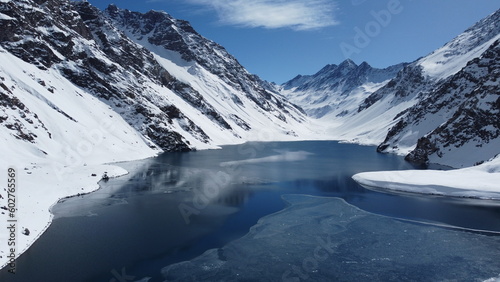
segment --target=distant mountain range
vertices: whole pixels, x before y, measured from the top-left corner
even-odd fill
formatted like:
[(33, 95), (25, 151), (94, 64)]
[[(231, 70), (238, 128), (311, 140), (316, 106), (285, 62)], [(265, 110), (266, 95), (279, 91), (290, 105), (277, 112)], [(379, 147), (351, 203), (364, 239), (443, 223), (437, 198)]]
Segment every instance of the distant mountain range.
[(304, 108), (308, 114), (320, 118), (327, 123), (332, 123), (329, 129), (338, 139), (361, 143), (378, 144), (378, 152), (393, 152), (406, 155), (407, 160), (418, 163), (437, 163), (456, 167), (469, 166), (486, 161), (500, 153), (500, 90), (499, 69), (500, 10), (476, 24), (434, 52), (409, 64), (401, 64), (381, 70), (372, 68), (366, 62), (358, 66), (348, 59), (338, 66), (328, 65), (313, 76), (298, 76), (280, 86), (280, 91), (293, 102)]
[(0, 5), (0, 132), (2, 142), (17, 149), (17, 153), (39, 158), (64, 160), (66, 155), (63, 149), (88, 139), (91, 154), (125, 154), (130, 151), (145, 152), (174, 151), (213, 148), (220, 144), (232, 144), (261, 139), (258, 134), (266, 130), (266, 140), (291, 140), (329, 137), (334, 139), (378, 146), (378, 151), (405, 154), (408, 160), (419, 163), (438, 163), (457, 167), (473, 165), (493, 157), (500, 152), (500, 98), (498, 61), (500, 33), (500, 10), (484, 19), (436, 51), (411, 63), (403, 63), (383, 69), (372, 68), (366, 61), (358, 65), (347, 59), (339, 65), (328, 65), (313, 75), (300, 75), (279, 86), (271, 84), (250, 73), (221, 46), (197, 33), (187, 21), (175, 19), (165, 12), (153, 11), (141, 13), (121, 9), (112, 4), (103, 12), (85, 1), (51, 0), (1, 0)]
[(326, 66), (314, 75), (300, 75), (282, 85), (279, 90), (293, 102), (302, 105), (303, 109), (311, 116), (316, 118), (320, 118), (326, 115), (342, 116), (346, 115), (359, 105), (365, 97), (367, 93), (372, 93), (379, 88), (383, 86), (399, 72), (406, 64), (403, 63), (383, 69), (372, 68), (366, 61), (357, 66), (352, 60), (348, 59), (337, 66), (333, 64)]

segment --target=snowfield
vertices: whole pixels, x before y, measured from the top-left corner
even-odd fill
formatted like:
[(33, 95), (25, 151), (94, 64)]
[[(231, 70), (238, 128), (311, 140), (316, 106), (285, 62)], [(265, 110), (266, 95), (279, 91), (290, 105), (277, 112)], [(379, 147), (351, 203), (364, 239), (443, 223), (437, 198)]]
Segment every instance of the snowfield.
[(355, 174), (352, 178), (361, 185), (370, 189), (379, 189), (396, 192), (405, 192), (423, 194), (459, 197), (468, 197), (472, 198), (500, 200), (500, 156), (497, 156), (495, 159), (477, 166), (447, 171), (426, 170), (388, 171), (366, 172)]

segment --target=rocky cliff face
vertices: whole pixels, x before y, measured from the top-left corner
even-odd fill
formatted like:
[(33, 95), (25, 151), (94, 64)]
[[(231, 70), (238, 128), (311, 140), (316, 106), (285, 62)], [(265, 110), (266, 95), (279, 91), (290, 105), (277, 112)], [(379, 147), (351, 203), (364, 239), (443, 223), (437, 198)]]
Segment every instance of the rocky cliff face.
[[(114, 112), (119, 113), (128, 124), (140, 133), (151, 147), (158, 147), (167, 151), (184, 151), (199, 147), (209, 147), (215, 144), (241, 142), (248, 139), (264, 124), (270, 124), (277, 137), (299, 134), (292, 129), (306, 119), (300, 108), (290, 103), (255, 76), (250, 74), (230, 55), (219, 45), (202, 37), (185, 21), (175, 19), (163, 12), (134, 13), (111, 5), (104, 13), (85, 1), (49, 0), (0, 1), (0, 44), (6, 51), (43, 71), (50, 72), (55, 71), (74, 85), (97, 98)], [(14, 126), (16, 134), (31, 142), (36, 138), (37, 133), (28, 131), (29, 126)], [(3, 87), (2, 96), (8, 97), (3, 101), (11, 101), (2, 107), (22, 107), (22, 101), (14, 103), (15, 98)], [(55, 88), (49, 81), (43, 81), (47, 89), (58, 95), (68, 95)], [(32, 116), (36, 115), (36, 109), (31, 109)], [(57, 109), (63, 114), (67, 109)], [(44, 101), (50, 103), (50, 97)]]
[[(390, 131), (386, 140), (379, 148), (386, 146), (390, 147), (402, 142), (407, 132), (416, 131), (423, 135), (419, 137), (416, 148), (407, 155), (406, 159), (413, 162), (422, 163), (447, 163), (451, 165), (456, 165), (456, 160), (460, 159), (463, 165), (473, 165), (489, 159), (500, 152), (500, 41), (496, 40), (482, 56), (469, 62), (465, 68), (443, 82), (439, 88), (432, 92), (429, 96), (410, 108), (404, 116), (399, 119), (400, 127), (395, 127)], [(429, 131), (419, 129), (423, 126), (432, 129)]]
[[(175, 19), (165, 12), (153, 11), (144, 14), (120, 9), (111, 4), (105, 11), (114, 24), (126, 33), (139, 44), (150, 46), (179, 53), (185, 62), (195, 62), (235, 89), (242, 92), (262, 109), (266, 111), (284, 110), (286, 113), (291, 105), (278, 95), (274, 94), (260, 78), (249, 73), (239, 63), (225, 48), (214, 42), (203, 37), (195, 31), (187, 21)], [(298, 107), (293, 107), (292, 111), (296, 111)], [(233, 98), (238, 101), (238, 97)]]
[(500, 92), (498, 78), (499, 68), (498, 45), (500, 38), (500, 29), (498, 25), (500, 18), (500, 11), (499, 11), (482, 20), (441, 48), (407, 67), (394, 79), (366, 100), (360, 111), (366, 109), (376, 100), (388, 95), (393, 95), (392, 103), (397, 103), (403, 99), (412, 99), (415, 104), (398, 113), (394, 119), (395, 123), (390, 129), (384, 141), (377, 149), (381, 152), (409, 152), (405, 159), (418, 163), (438, 163), (458, 167), (473, 165), (488, 160), (500, 152), (497, 99)]

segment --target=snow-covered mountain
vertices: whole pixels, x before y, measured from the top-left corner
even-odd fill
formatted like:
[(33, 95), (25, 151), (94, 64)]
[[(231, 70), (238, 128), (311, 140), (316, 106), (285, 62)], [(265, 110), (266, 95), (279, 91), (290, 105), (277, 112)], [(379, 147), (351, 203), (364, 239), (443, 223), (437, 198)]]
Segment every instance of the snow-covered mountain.
[[(44, 147), (45, 142), (57, 143), (74, 135), (70, 133), (56, 137), (48, 127), (53, 116), (62, 116), (73, 123), (82, 124), (87, 117), (77, 116), (75, 112), (79, 107), (68, 106), (73, 102), (86, 107), (86, 103), (78, 100), (89, 95), (101, 102), (106, 110), (105, 117), (117, 113), (129, 126), (141, 136), (140, 141), (152, 148), (170, 151), (189, 150), (195, 148), (210, 148), (217, 144), (237, 143), (256, 138), (256, 132), (264, 127), (272, 131), (276, 139), (297, 136), (299, 132), (294, 131), (306, 119), (301, 109), (290, 103), (255, 76), (250, 74), (230, 55), (219, 45), (201, 36), (185, 21), (175, 19), (164, 12), (151, 11), (145, 14), (135, 13), (111, 6), (104, 12), (83, 1), (52, 0), (42, 1), (23, 0), (17, 1), (1, 0), (0, 5), (0, 43), (5, 60), (20, 65), (19, 59), (36, 68), (25, 67), (14, 72), (4, 63), (1, 75), (5, 85), (1, 94), (20, 100), (18, 105), (24, 105), (24, 112), (8, 112), (13, 103), (3, 104), (2, 132), (20, 139), (49, 154), (53, 153)], [(39, 99), (28, 107), (25, 103), (27, 93)], [(39, 113), (40, 109), (47, 105), (53, 110), (43, 115)], [(27, 111), (39, 118), (30, 118), (35, 123), (30, 123), (25, 116)], [(57, 86), (54, 81), (59, 81), (67, 86)], [(58, 103), (57, 99), (66, 100), (68, 104)], [(23, 93), (13, 92), (14, 87)]]
[(500, 93), (498, 77), (499, 72), (498, 41), (500, 37), (500, 9), (498, 11), (480, 21), (433, 53), (416, 61), (406, 68), (407, 74), (401, 73), (383, 88), (369, 97), (361, 107), (360, 111), (366, 110), (377, 101), (391, 99), (390, 103), (397, 105), (403, 101), (413, 101), (413, 105), (403, 110), (394, 117), (392, 126), (383, 143), (379, 145), (378, 150), (385, 152), (409, 153), (406, 159), (419, 163), (438, 163), (458, 167), (468, 166), (488, 160), (500, 152), (500, 126), (498, 122), (498, 101)]
[(369, 95), (384, 85), (398, 73), (406, 64), (399, 64), (383, 69), (372, 68), (368, 63), (364, 62), (358, 66), (352, 60), (348, 59), (339, 65), (329, 64), (313, 75), (300, 75), (285, 83), (280, 87), (280, 91), (293, 102), (300, 105), (310, 116), (318, 118), (325, 116), (343, 116), (348, 114), (357, 108), (360, 103)]
[(408, 147), (414, 146), (415, 138), (418, 138), (416, 148), (409, 153), (407, 160), (419, 163), (444, 163), (456, 166), (461, 165), (470, 166), (489, 159), (500, 152), (500, 39), (492, 44), (481, 56), (468, 62), (466, 67), (445, 80), (425, 98), (401, 114), (396, 125), (392, 127), (383, 143), (377, 148), (381, 151), (394, 150), (399, 146)]
[(436, 163), (459, 167), (468, 166), (488, 160), (500, 152), (500, 127), (498, 119), (499, 80), (498, 49), (497, 45), (500, 38), (500, 9), (474, 25), (436, 51), (405, 66), (399, 65), (383, 70), (376, 70), (382, 78), (377, 81), (356, 70), (367, 68), (365, 63), (358, 66), (348, 60), (339, 66), (329, 65), (313, 76), (299, 76), (281, 86), (281, 91), (297, 104), (301, 106), (311, 115), (321, 118), (325, 123), (325, 129), (337, 139), (346, 140), (359, 143), (377, 145), (380, 152), (391, 152), (407, 155), (407, 159), (419, 163)]
[[(453, 95), (464, 98), (475, 85), (484, 91), (495, 86), (494, 82), (484, 80), (496, 71), (492, 62), (486, 69), (480, 65), (487, 57), (474, 64), (486, 74), (473, 71), (472, 61), (495, 51), (490, 48), (499, 37), (499, 11), (484, 19), (433, 53), (410, 64), (401, 64), (382, 69), (373, 68), (365, 62), (357, 65), (349, 59), (338, 65), (328, 65), (314, 75), (298, 76), (280, 87), (279, 92), (268, 83), (249, 73), (221, 46), (201, 36), (185, 21), (175, 19), (164, 12), (139, 13), (120, 9), (112, 4), (103, 12), (84, 1), (50, 0), (43, 1), (23, 0), (1, 0), (0, 5), (0, 44), (2, 60), (11, 64), (2, 64), (0, 93), (4, 99), (1, 105), (2, 136), (10, 141), (20, 140), (31, 149), (23, 152), (43, 152), (42, 156), (64, 156), (57, 148), (83, 138), (96, 127), (88, 120), (103, 121), (112, 116), (120, 120), (120, 131), (132, 137), (132, 144), (144, 144), (152, 153), (160, 150), (177, 151), (213, 147), (217, 144), (237, 143), (258, 138), (258, 132), (264, 128), (273, 134), (274, 140), (297, 137), (308, 138), (307, 118), (300, 106), (310, 115), (330, 124), (324, 131), (338, 139), (368, 144), (380, 144), (379, 151), (407, 154), (418, 146), (421, 153), (425, 136), (452, 118), (463, 99), (450, 99), (449, 83), (469, 83)], [(442, 94), (441, 101), (450, 101), (446, 115), (438, 108), (432, 109), (440, 118), (433, 116), (427, 105)], [(91, 106), (92, 109), (102, 108), (101, 112), (87, 116), (72, 105), (88, 106), (90, 100), (100, 106)], [(432, 161), (456, 165), (461, 161), (447, 162), (443, 156), (454, 150), (440, 150)], [(416, 156), (416, 151), (408, 159), (425, 163), (429, 158)], [(54, 120), (70, 129), (51, 128)], [(454, 78), (458, 74), (472, 76), (473, 80)], [(484, 161), (484, 155), (473, 162)], [(128, 139), (120, 137), (118, 143)], [(469, 62), (469, 69), (463, 69)]]

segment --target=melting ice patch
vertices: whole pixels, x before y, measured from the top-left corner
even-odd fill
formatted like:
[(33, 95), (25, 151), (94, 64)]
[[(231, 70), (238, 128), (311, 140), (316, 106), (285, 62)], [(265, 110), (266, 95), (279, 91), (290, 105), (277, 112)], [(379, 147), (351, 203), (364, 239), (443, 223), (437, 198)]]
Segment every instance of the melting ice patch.
[(282, 197), (290, 204), (286, 209), (260, 219), (256, 225), (252, 227), (247, 235), (221, 248), (209, 250), (197, 258), (165, 267), (162, 271), (166, 281), (363, 281), (400, 281), (404, 280), (419, 281), (483, 281), (499, 275), (500, 267), (500, 237), (409, 222), (372, 214), (361, 210), (338, 198), (324, 198), (301, 195), (286, 195)]
[(301, 161), (309, 158), (307, 157), (314, 154), (306, 151), (290, 151), (276, 150), (280, 154), (265, 157), (248, 159), (235, 161), (223, 162), (219, 165), (223, 167), (226, 166), (232, 166), (246, 164), (262, 163), (269, 162), (280, 162)]

